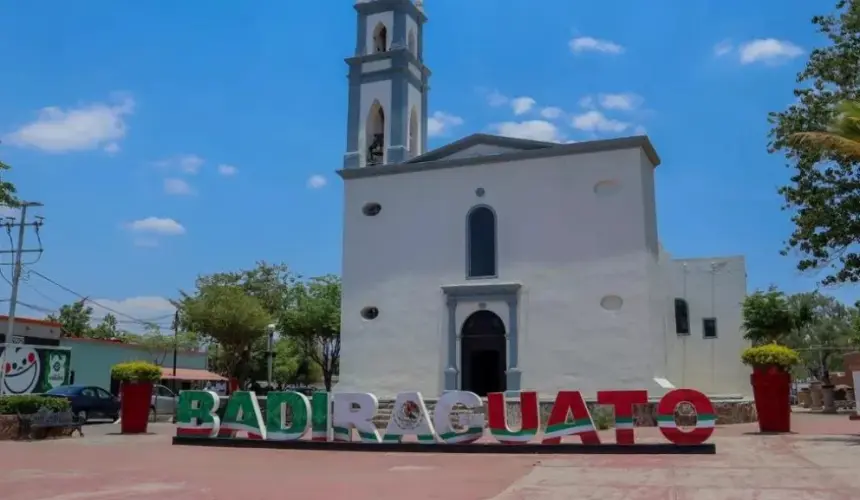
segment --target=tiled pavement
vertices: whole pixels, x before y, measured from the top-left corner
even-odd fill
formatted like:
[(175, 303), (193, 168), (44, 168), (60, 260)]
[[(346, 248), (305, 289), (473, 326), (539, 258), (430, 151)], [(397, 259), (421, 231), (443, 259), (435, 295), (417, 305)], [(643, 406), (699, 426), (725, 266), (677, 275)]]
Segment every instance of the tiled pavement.
[[(729, 500), (860, 499), (860, 421), (850, 422), (847, 416), (795, 414), (792, 421), (797, 434), (778, 436), (759, 436), (752, 425), (721, 427), (715, 432), (716, 456), (592, 456), (584, 455), (548, 456), (364, 453), (174, 447), (170, 445), (171, 424), (155, 424), (153, 435), (129, 437), (116, 435), (117, 425), (88, 426), (85, 438), (25, 443), (0, 442), (0, 500), (103, 500), (294, 499), (417, 500), (439, 498), (450, 500), (574, 499), (625, 500), (663, 499), (686, 500)], [(638, 440), (661, 441), (655, 429), (637, 429)]]

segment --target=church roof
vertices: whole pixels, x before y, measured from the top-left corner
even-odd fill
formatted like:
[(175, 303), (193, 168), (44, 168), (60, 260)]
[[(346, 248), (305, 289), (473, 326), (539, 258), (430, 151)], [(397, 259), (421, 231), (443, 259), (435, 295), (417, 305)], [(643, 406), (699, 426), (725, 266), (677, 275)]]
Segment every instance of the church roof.
[[(457, 167), (472, 165), (524, 160), (537, 158), (603, 152), (628, 149), (641, 149), (656, 168), (660, 163), (660, 159), (647, 136), (635, 136), (574, 143), (558, 143), (530, 140), (478, 133), (466, 137), (398, 164), (389, 164), (359, 168), (342, 169), (336, 172), (344, 179), (361, 178)], [(476, 148), (474, 154), (468, 154), (469, 148)], [(479, 146), (491, 146), (482, 152)]]
[(483, 145), (494, 146), (507, 149), (513, 149), (523, 151), (549, 148), (561, 145), (558, 143), (532, 140), (480, 133), (476, 133), (463, 138), (446, 145), (430, 151), (406, 161), (405, 163), (418, 163), (439, 160), (478, 145)]

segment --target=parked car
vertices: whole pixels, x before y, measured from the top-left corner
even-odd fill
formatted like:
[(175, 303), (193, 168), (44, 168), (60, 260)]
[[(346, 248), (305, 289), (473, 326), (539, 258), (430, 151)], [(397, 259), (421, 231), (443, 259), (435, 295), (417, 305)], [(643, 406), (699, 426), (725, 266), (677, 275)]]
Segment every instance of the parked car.
[(120, 400), (101, 387), (78, 385), (67, 385), (54, 388), (42, 394), (46, 396), (67, 398), (71, 404), (71, 410), (82, 424), (93, 418), (108, 418), (115, 421), (119, 416), (120, 410)]
[(156, 384), (153, 388), (153, 392), (150, 413), (150, 420), (153, 421), (157, 420), (158, 416), (174, 416), (177, 402), (177, 396), (167, 386)]

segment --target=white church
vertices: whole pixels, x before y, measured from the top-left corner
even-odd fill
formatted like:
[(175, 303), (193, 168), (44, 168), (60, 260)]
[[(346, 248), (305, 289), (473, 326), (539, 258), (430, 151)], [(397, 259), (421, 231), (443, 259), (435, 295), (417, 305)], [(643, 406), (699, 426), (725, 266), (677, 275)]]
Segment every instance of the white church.
[(641, 136), (562, 144), (481, 134), (471, 135), (436, 149), (427, 151), (429, 71), (423, 60), (425, 15), (421, 3), (410, 0), (365, 0), (354, 5), (358, 15), (356, 52), (349, 59), (349, 99), (347, 149), (340, 175), (344, 181), (343, 283), (340, 376), (336, 391), (367, 391), (386, 399), (400, 391), (417, 390), (432, 399), (447, 390), (469, 390), (482, 395), (498, 391), (536, 390), (547, 397), (564, 388), (592, 396), (600, 389), (645, 388), (657, 397), (672, 387), (693, 387), (711, 395), (749, 395), (749, 369), (742, 365), (741, 303), (747, 291), (743, 256), (675, 259), (659, 244), (654, 179), (660, 159), (648, 138)]

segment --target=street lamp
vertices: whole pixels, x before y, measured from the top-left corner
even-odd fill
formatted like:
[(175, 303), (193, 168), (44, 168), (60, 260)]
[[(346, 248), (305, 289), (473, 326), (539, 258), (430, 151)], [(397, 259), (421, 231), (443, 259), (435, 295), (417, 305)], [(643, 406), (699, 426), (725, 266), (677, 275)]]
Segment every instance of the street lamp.
[(277, 324), (269, 324), (267, 327), (268, 336), (267, 363), (267, 388), (271, 390), (273, 375), (273, 350), (274, 336), (276, 329)]

